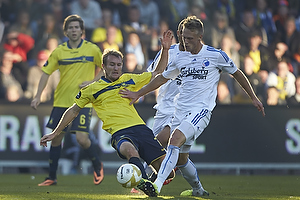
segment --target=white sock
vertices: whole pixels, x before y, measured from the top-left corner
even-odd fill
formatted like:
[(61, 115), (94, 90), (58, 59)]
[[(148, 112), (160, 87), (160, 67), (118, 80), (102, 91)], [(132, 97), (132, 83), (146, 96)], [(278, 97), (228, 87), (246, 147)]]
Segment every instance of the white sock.
[(158, 192), (160, 192), (164, 182), (167, 178), (171, 172), (175, 167), (177, 163), (179, 155), (179, 147), (173, 146), (174, 145), (169, 145), (167, 149), (167, 153), (159, 169), (157, 178), (154, 183), (156, 184), (158, 188)]
[(183, 176), (191, 186), (192, 186), (193, 190), (197, 190), (201, 189), (202, 191), (202, 185), (199, 179), (196, 168), (193, 163), (189, 158), (187, 162), (185, 165), (179, 166), (178, 167), (181, 172)]

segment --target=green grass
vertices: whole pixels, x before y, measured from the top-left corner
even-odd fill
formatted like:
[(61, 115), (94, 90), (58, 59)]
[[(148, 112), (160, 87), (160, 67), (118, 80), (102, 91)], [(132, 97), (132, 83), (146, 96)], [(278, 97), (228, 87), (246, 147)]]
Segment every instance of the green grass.
[(190, 200), (193, 199), (231, 200), (291, 200), (300, 199), (300, 176), (257, 176), (259, 175), (245, 176), (215, 175), (203, 175), (200, 177), (203, 185), (210, 193), (210, 197), (194, 197), (184, 198), (179, 196), (180, 192), (190, 188), (188, 184), (179, 173), (174, 180), (168, 185), (164, 186), (160, 194), (157, 198), (139, 194), (131, 194), (129, 189), (124, 188), (117, 183), (115, 175), (106, 175), (103, 181), (100, 185), (96, 186), (92, 183), (92, 175), (82, 175), (58, 176), (58, 186), (42, 187), (36, 186), (44, 179), (45, 175), (19, 174), (0, 174), (0, 200), (14, 199), (29, 200), (38, 200), (42, 199), (51, 200), (70, 199), (74, 200), (83, 199), (103, 199), (108, 200), (131, 199), (177, 199), (181, 200), (186, 199)]

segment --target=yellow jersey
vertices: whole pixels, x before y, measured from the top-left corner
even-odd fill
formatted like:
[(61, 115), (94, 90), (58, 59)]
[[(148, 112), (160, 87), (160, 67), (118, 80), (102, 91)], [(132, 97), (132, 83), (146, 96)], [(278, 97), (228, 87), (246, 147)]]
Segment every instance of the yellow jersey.
[(119, 90), (125, 88), (132, 91), (137, 91), (145, 85), (150, 82), (152, 76), (151, 72), (145, 72), (141, 74), (124, 74), (117, 80), (113, 82), (110, 81), (104, 77), (97, 81), (81, 89), (75, 99), (75, 103), (81, 108), (82, 108), (89, 103), (92, 103), (94, 109), (99, 117), (103, 123), (103, 129), (112, 134), (122, 129), (141, 124), (145, 124), (137, 112), (134, 106), (129, 104), (131, 100), (121, 97), (121, 94), (119, 94)]
[[(54, 98), (53, 107), (65, 107), (67, 108), (74, 104), (74, 98), (79, 91), (80, 90), (79, 86), (82, 82), (86, 81), (90, 81), (94, 79), (95, 75), (95, 66), (101, 67), (102, 61), (102, 53), (98, 46), (92, 43), (85, 40), (82, 40), (78, 47), (72, 49), (68, 44), (68, 42), (65, 42), (57, 47), (52, 53), (42, 69), (46, 74), (52, 74), (57, 68), (60, 72), (60, 80), (55, 91)], [(91, 108), (91, 105), (87, 106)]]

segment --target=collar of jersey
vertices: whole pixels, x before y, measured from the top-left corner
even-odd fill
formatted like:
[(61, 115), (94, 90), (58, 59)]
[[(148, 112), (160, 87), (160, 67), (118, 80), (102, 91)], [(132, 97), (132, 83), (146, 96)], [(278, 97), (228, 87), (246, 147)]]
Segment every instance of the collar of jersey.
[(104, 77), (106, 76), (102, 76), (101, 79), (106, 82), (109, 83), (113, 83), (108, 79)]
[[(83, 39), (81, 39), (81, 41), (77, 47), (77, 48), (81, 47), (82, 43), (83, 43)], [(67, 44), (68, 48), (71, 49), (72, 49), (69, 45), (69, 41), (68, 39)]]

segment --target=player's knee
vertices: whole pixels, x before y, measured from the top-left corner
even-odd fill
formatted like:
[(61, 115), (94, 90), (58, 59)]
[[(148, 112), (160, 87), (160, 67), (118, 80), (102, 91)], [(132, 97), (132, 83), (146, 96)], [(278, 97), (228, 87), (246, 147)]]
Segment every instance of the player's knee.
[(129, 160), (132, 157), (139, 157), (139, 153), (138, 152), (131, 142), (130, 142), (126, 140), (125, 141), (121, 141), (123, 142), (119, 145), (119, 152), (125, 157)]
[(170, 141), (169, 145), (178, 146), (176, 147), (181, 147), (184, 143), (186, 141), (186, 137), (185, 136), (180, 130), (176, 129), (172, 135), (170, 139)]

